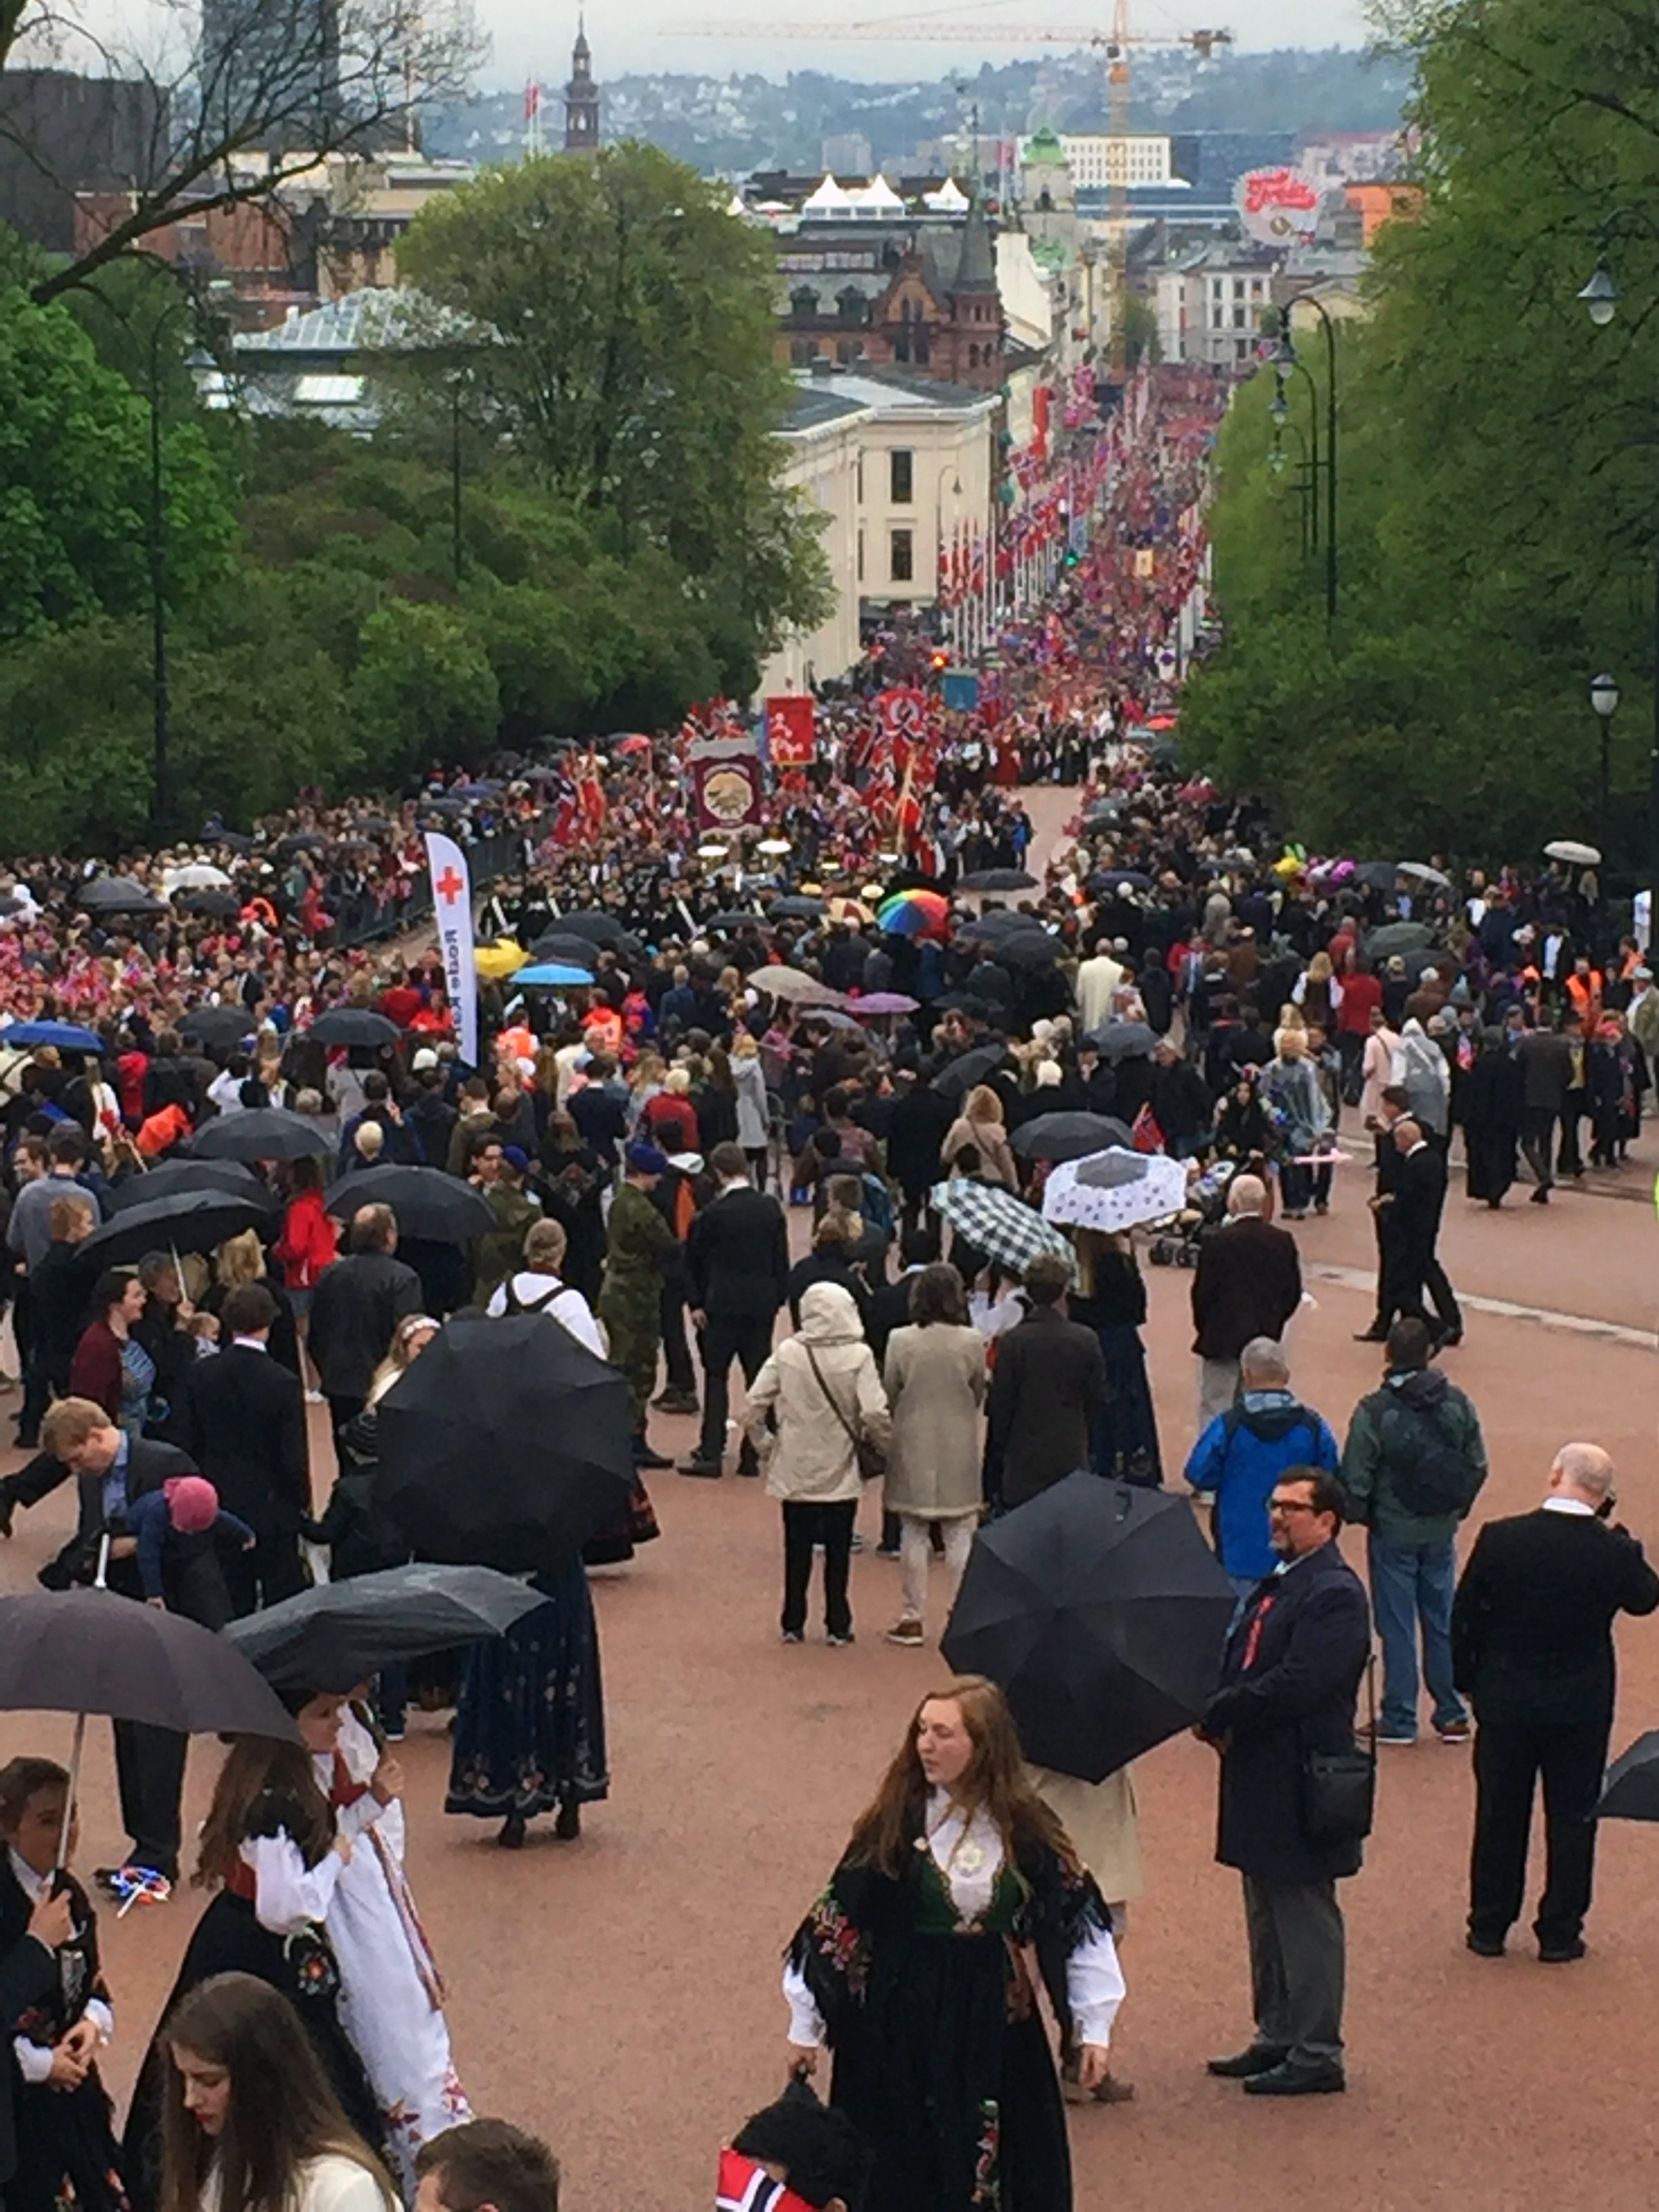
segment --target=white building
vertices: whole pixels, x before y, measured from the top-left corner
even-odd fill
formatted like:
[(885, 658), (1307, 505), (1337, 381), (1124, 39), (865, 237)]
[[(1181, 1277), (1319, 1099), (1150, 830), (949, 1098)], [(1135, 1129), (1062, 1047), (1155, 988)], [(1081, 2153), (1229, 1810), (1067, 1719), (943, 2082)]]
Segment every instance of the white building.
[(1203, 248), (1196, 257), (1158, 271), (1156, 280), (1155, 303), (1160, 356), (1164, 361), (1206, 362), (1212, 366), (1229, 366), (1249, 360), (1260, 341), (1264, 314), (1273, 301), (1272, 268), (1237, 247)]
[[(1170, 138), (1157, 134), (1057, 134), (1075, 185), (1079, 190), (1098, 189), (1118, 185), (1135, 186), (1168, 185), (1172, 179)], [(1018, 141), (1018, 158), (1023, 164), (1033, 141), (1028, 137)]]
[[(989, 578), (994, 471), (994, 428), (1000, 397), (884, 370), (861, 369), (797, 376), (797, 402), (781, 436), (789, 454), (784, 478), (824, 518), (822, 542), (837, 602), (832, 615), (811, 634), (787, 638), (763, 671), (762, 695), (802, 690), (811, 682), (843, 674), (860, 657), (860, 611), (935, 605), (940, 592), (940, 553), (966, 555), (978, 545)], [(965, 648), (976, 616), (963, 609), (956, 629)]]

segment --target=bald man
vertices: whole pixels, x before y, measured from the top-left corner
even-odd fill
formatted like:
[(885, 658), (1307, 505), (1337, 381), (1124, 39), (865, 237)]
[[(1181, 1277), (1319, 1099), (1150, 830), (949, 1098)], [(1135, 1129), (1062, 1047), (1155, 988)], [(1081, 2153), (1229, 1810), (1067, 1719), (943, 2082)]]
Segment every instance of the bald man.
[(1302, 1283), (1297, 1243), (1290, 1233), (1263, 1218), (1267, 1191), (1260, 1177), (1239, 1173), (1227, 1186), (1227, 1221), (1202, 1241), (1190, 1293), (1199, 1367), (1199, 1433), (1234, 1404), (1239, 1388), (1240, 1357), (1245, 1345), (1260, 1337), (1278, 1340), (1302, 1299)]
[(1498, 1957), (1522, 1906), (1534, 1783), (1543, 1779), (1547, 1876), (1534, 1927), (1540, 1961), (1566, 1964), (1584, 1955), (1583, 1927), (1591, 1893), (1596, 1826), (1590, 1816), (1603, 1777), (1617, 1685), (1612, 1625), (1620, 1612), (1647, 1616), (1659, 1608), (1659, 1580), (1635, 1538), (1614, 1520), (1613, 1467), (1607, 1453), (1592, 1443), (1570, 1443), (1556, 1455), (1542, 1506), (1532, 1513), (1489, 1522), (1481, 1529), (1458, 1587), (1451, 1618), (1455, 1682), (1472, 1701), (1477, 1723), (1474, 1763), (1478, 1790), (1467, 1945), (1480, 1957)]

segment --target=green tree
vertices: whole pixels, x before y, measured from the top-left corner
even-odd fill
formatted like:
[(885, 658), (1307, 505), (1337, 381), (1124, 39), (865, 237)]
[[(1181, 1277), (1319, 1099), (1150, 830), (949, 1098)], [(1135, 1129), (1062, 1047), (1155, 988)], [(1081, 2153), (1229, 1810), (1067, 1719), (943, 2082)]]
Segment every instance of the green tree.
[(825, 586), (814, 520), (780, 483), (781, 457), (774, 434), (787, 403), (787, 375), (773, 362), (773, 267), (769, 244), (725, 212), (719, 190), (652, 147), (630, 144), (605, 149), (593, 162), (549, 158), (495, 171), (426, 205), (400, 249), (400, 265), (436, 307), (491, 337), (471, 349), (467, 372), (481, 407), (544, 492), (592, 521), (604, 545), (626, 562), (647, 546), (668, 554), (690, 596), (718, 611), (711, 629), (738, 675), (786, 626), (820, 617)]
[(501, 712), (498, 686), (488, 659), (458, 615), (441, 606), (394, 599), (375, 611), (362, 625), (361, 655), (349, 687), (349, 708), (362, 737), (366, 769), (377, 782), (400, 778), (437, 755), (471, 754), (495, 727)]
[[(1565, 13), (1548, 0), (1407, 0), (1390, 26), (1417, 65), (1425, 216), (1387, 227), (1376, 241), (1370, 320), (1340, 330), (1341, 616), (1326, 635), (1316, 572), (1299, 559), (1293, 481), (1269, 476), (1268, 376), (1244, 388), (1222, 432), (1215, 526), (1217, 578), (1228, 644), (1191, 686), (1182, 727), (1195, 753), (1281, 800), (1285, 817), (1317, 843), (1358, 843), (1376, 853), (1450, 847), (1474, 858), (1530, 854), (1549, 835), (1598, 834), (1596, 729), (1585, 701), (1589, 677), (1603, 665), (1620, 674), (1627, 702), (1615, 725), (1609, 848), (1616, 864), (1642, 857), (1641, 810), (1620, 804), (1644, 785), (1655, 568), (1659, 554), (1659, 422), (1644, 319), (1659, 310), (1659, 243), (1638, 225), (1620, 233), (1620, 280), (1634, 313), (1595, 331), (1575, 297), (1595, 263), (1598, 222), (1626, 203), (1654, 207), (1659, 180), (1659, 57), (1647, 14), (1619, 0), (1589, 0)], [(1322, 388), (1322, 346), (1302, 346)], [(1292, 387), (1293, 416), (1305, 422), (1307, 393)]]

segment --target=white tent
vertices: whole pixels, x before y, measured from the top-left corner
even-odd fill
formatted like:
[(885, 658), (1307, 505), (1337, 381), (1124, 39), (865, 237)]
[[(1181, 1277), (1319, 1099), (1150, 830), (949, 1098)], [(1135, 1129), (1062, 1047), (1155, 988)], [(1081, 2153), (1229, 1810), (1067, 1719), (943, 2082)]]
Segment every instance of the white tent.
[(850, 211), (854, 204), (848, 194), (840, 187), (832, 173), (826, 172), (822, 183), (802, 204), (801, 211), (803, 215), (844, 214)]

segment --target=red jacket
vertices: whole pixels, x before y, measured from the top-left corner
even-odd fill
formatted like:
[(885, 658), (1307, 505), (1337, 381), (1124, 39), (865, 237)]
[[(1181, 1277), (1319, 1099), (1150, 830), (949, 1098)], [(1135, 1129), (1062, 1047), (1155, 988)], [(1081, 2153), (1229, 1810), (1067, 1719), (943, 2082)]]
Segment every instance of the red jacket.
[(322, 1192), (307, 1189), (295, 1195), (288, 1206), (280, 1237), (272, 1251), (283, 1267), (283, 1286), (289, 1291), (311, 1289), (337, 1255), (337, 1231), (325, 1210)]
[(119, 1417), (124, 1381), (120, 1342), (105, 1320), (92, 1322), (82, 1333), (74, 1352), (70, 1377), (70, 1394), (98, 1404), (113, 1422)]
[(1382, 988), (1376, 976), (1366, 973), (1354, 973), (1340, 976), (1342, 995), (1336, 1018), (1338, 1032), (1355, 1033), (1363, 1037), (1369, 1035), (1371, 1012), (1382, 1005)]

